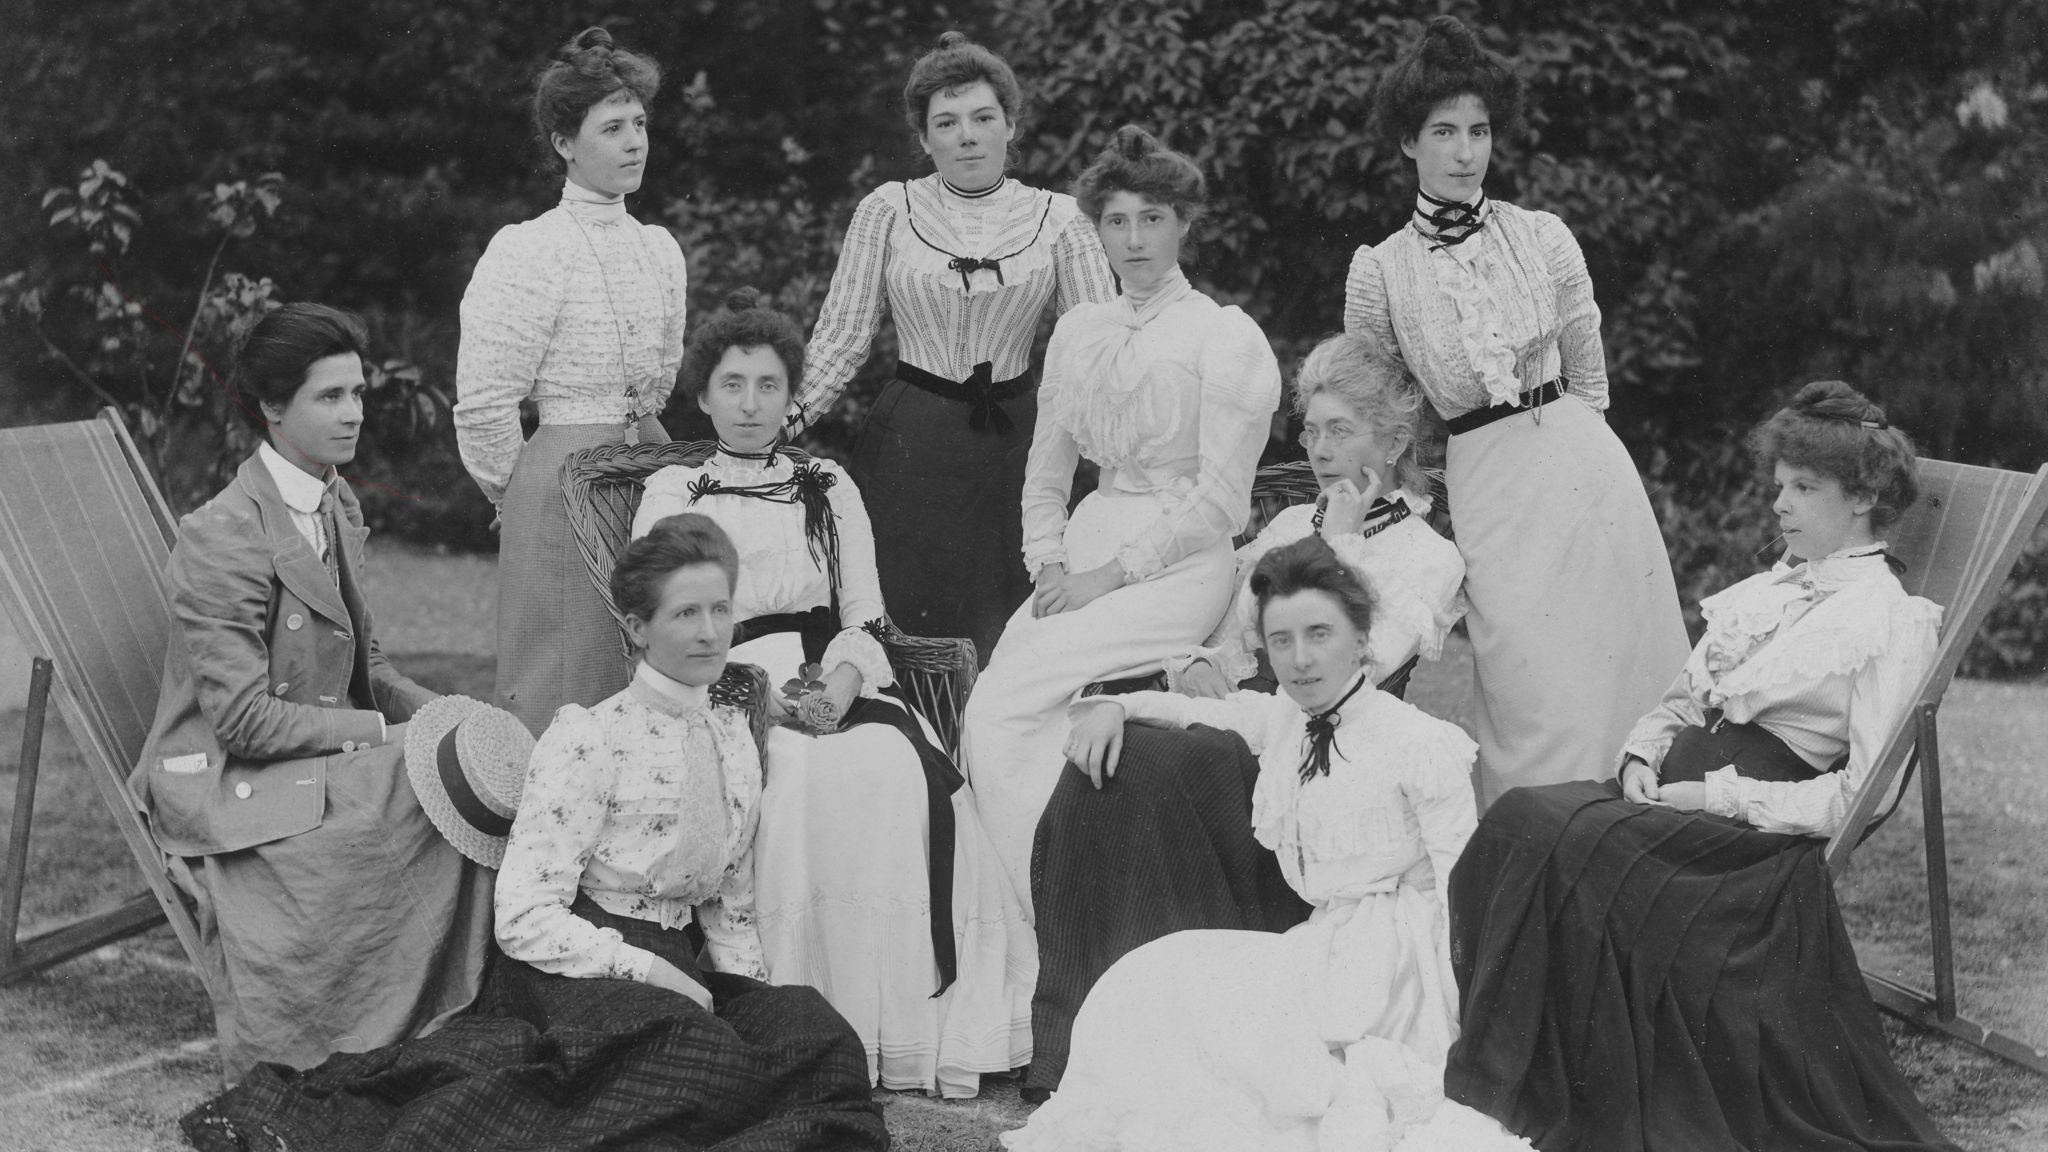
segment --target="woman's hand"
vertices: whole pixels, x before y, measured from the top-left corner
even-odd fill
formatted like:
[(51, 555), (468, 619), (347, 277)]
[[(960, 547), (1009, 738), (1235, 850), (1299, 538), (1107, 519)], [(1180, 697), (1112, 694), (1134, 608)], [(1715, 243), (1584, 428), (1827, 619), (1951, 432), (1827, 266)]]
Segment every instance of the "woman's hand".
[(1100, 700), (1082, 707), (1072, 721), (1065, 749), (1066, 759), (1088, 777), (1095, 788), (1100, 789), (1106, 777), (1113, 777), (1120, 757), (1125, 719), (1123, 706), (1112, 700)]
[(1204, 658), (1198, 658), (1190, 662), (1179, 678), (1181, 694), (1191, 697), (1221, 699), (1229, 694), (1230, 687), (1212, 660)]
[(1660, 786), (1656, 770), (1639, 757), (1631, 755), (1627, 759), (1621, 771), (1621, 780), (1624, 798), (1632, 802), (1643, 804), (1658, 803), (1660, 796)]
[(1036, 603), (1036, 615), (1041, 618), (1065, 612), (1076, 611), (1129, 582), (1121, 561), (1113, 560), (1086, 572), (1064, 575), (1055, 585), (1050, 596), (1045, 591), (1046, 586), (1041, 584)]
[(858, 668), (848, 662), (840, 662), (825, 678), (826, 689), (825, 694), (834, 707), (837, 715), (843, 718), (859, 696), (863, 685), (863, 678)]
[(1660, 786), (1659, 804), (1681, 811), (1696, 811), (1704, 808), (1704, 783), (1699, 781), (1669, 782)]
[(1056, 599), (1063, 596), (1063, 585), (1066, 577), (1065, 564), (1055, 563), (1042, 566), (1035, 577), (1035, 588), (1033, 596), (1033, 614), (1036, 619), (1054, 614), (1047, 606)]
[(645, 982), (653, 986), (683, 995), (707, 1010), (712, 1009), (712, 996), (704, 986), (667, 961), (657, 956), (653, 959)]
[(1341, 536), (1360, 532), (1372, 504), (1382, 491), (1382, 483), (1376, 470), (1366, 469), (1367, 487), (1362, 492), (1352, 480), (1340, 480), (1325, 490), (1321, 498), (1323, 513), (1321, 533), (1325, 538), (1332, 541)]

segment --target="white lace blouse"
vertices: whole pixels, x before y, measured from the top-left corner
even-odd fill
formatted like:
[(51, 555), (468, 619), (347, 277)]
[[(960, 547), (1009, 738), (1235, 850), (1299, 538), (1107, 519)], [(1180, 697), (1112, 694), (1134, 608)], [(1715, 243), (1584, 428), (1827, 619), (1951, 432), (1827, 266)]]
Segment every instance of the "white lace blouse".
[[(1377, 684), (1413, 656), (1436, 659), (1452, 626), (1467, 611), (1462, 591), (1465, 565), (1455, 545), (1437, 533), (1425, 520), (1432, 501), (1395, 489), (1386, 499), (1405, 503), (1413, 514), (1369, 536), (1361, 532), (1327, 536), (1339, 560), (1362, 577), (1375, 595), (1374, 616), (1368, 639), (1365, 674)], [(1257, 650), (1263, 646), (1257, 630), (1256, 600), (1248, 584), (1259, 559), (1278, 547), (1306, 538), (1313, 532), (1314, 503), (1286, 507), (1237, 553), (1238, 590), (1220, 625), (1202, 647), (1166, 663), (1169, 686), (1178, 689), (1181, 673), (1195, 660), (1210, 659), (1232, 685), (1255, 674)]]
[(1600, 314), (1580, 246), (1558, 216), (1489, 199), (1483, 209), (1485, 227), (1463, 244), (1436, 248), (1412, 221), (1379, 244), (1357, 249), (1346, 281), (1345, 332), (1375, 338), (1389, 353), (1404, 361), (1445, 418), (1497, 403), (1513, 403), (1521, 393), (1564, 375), (1572, 393), (1599, 411), (1608, 407), (1608, 381), (1600, 335)]
[[(848, 228), (829, 292), (807, 349), (805, 374), (789, 424), (797, 431), (831, 408), (867, 357), (884, 315), (893, 312), (900, 361), (953, 381), (966, 381), (978, 363), (990, 362), (993, 381), (1021, 377), (1029, 369), (1031, 347), (1048, 300), (1062, 314), (1081, 302), (1112, 300), (1117, 286), (1093, 226), (1071, 196), (1032, 188), (1012, 179), (987, 196), (965, 198), (947, 190), (937, 174), (916, 180), (882, 185), (861, 201)], [(963, 272), (952, 266), (955, 258), (999, 259), (999, 266)]]
[(754, 918), (755, 880), (753, 845), (764, 778), (748, 720), (739, 710), (709, 704), (706, 689), (687, 687), (642, 664), (628, 688), (593, 707), (563, 706), (537, 744), (496, 885), (496, 936), (506, 955), (560, 975), (645, 980), (654, 956), (569, 911), (579, 889), (607, 911), (679, 930), (694, 917), (702, 929), (716, 971), (768, 979)]
[(733, 493), (732, 488), (772, 486), (792, 479), (799, 468), (816, 469), (836, 520), (841, 574), (839, 613), (842, 629), (825, 650), (822, 663), (828, 670), (845, 661), (861, 672), (863, 695), (872, 697), (895, 681), (883, 647), (863, 626), (884, 617), (871, 525), (857, 487), (839, 465), (825, 458), (798, 459), (779, 451), (773, 462), (739, 458), (720, 450), (699, 466), (670, 465), (649, 476), (631, 529), (634, 539), (645, 534), (660, 518), (684, 512), (699, 512), (712, 518), (733, 538), (741, 568), (733, 600), (735, 622), (773, 614), (799, 612), (831, 603), (831, 578), (806, 539), (803, 506)]
[(1039, 418), (1028, 458), (1022, 499), (1023, 559), (1029, 572), (1065, 560), (1064, 532), (1074, 468), (1082, 454), (1102, 467), (1096, 496), (1150, 496), (1160, 511), (1150, 528), (1124, 545), (1117, 555), (1131, 581), (1142, 580), (1241, 529), (1249, 517), (1251, 486), (1281, 387), (1277, 361), (1260, 327), (1237, 307), (1222, 307), (1190, 285), (1177, 267), (1157, 292), (1140, 306), (1127, 297), (1077, 307), (1061, 318), (1050, 341), (1039, 396)]
[(1240, 690), (1222, 699), (1192, 698), (1172, 693), (1142, 692), (1105, 698), (1123, 706), (1127, 719), (1181, 728), (1198, 723), (1237, 732), (1259, 757), (1261, 767), (1253, 798), (1253, 833), (1260, 843), (1273, 850), (1291, 887), (1315, 905), (1391, 891), (1403, 880), (1419, 882), (1425, 860), (1440, 892), (1477, 821), (1471, 777), (1477, 746), (1461, 729), (1367, 685), (1340, 711), (1327, 773), (1302, 782), (1298, 773), (1307, 747), (1307, 716), (1289, 697)]
[(460, 454), (467, 469), (493, 503), (501, 501), (523, 444), (518, 404), (531, 397), (544, 424), (628, 424), (663, 411), (683, 356), (687, 275), (681, 247), (665, 227), (640, 224), (627, 215), (623, 202), (595, 203), (578, 199), (572, 185), (559, 206), (534, 219), (500, 229), (479, 261), (460, 305), (461, 332), (454, 417)]
[(1636, 723), (1622, 750), (1658, 767), (1680, 729), (1703, 724), (1706, 709), (1719, 708), (1729, 722), (1757, 724), (1777, 736), (1814, 768), (1825, 769), (1847, 752), (1847, 766), (1803, 782), (1769, 782), (1743, 778), (1731, 764), (1705, 776), (1706, 809), (1770, 832), (1831, 836), (1838, 827), (1934, 658), (1942, 610), (1934, 602), (1907, 595), (1880, 553), (1850, 551), (1794, 566), (1780, 563), (1701, 602), (1708, 630), (1658, 707)]

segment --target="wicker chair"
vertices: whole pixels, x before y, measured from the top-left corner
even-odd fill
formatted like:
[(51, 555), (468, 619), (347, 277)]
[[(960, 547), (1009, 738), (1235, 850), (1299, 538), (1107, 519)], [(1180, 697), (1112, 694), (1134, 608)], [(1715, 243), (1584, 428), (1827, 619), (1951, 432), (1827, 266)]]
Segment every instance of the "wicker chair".
[[(646, 478), (665, 466), (701, 464), (717, 448), (712, 441), (607, 446), (573, 453), (565, 459), (560, 475), (569, 522), (593, 585), (621, 629), (622, 647), (630, 659), (634, 651), (624, 632), (624, 619), (609, 590), (616, 553), (628, 542)], [(970, 639), (912, 637), (885, 620), (881, 640), (908, 703), (935, 729), (945, 750), (957, 756), (961, 712), (977, 675), (976, 653)]]

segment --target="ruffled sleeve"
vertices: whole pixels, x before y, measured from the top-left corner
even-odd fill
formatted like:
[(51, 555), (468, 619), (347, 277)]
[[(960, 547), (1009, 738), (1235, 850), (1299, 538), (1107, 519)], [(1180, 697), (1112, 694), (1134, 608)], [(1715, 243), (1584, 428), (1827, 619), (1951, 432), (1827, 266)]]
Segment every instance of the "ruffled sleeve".
[(826, 646), (822, 664), (829, 669), (841, 663), (851, 664), (862, 676), (861, 694), (872, 698), (895, 681), (884, 647), (864, 626), (884, 619), (885, 607), (880, 587), (871, 523), (856, 484), (835, 462), (820, 459), (819, 466), (835, 480), (827, 495), (837, 522), (840, 576), (840, 619), (844, 629)]
[(1404, 750), (1401, 790), (1416, 814), (1424, 847), (1430, 858), (1440, 895), (1447, 895), (1450, 873), (1476, 827), (1477, 816), (1472, 777), (1478, 746), (1457, 725), (1421, 713), (1415, 711)]
[(1130, 581), (1146, 580), (1211, 542), (1233, 536), (1249, 518), (1251, 489), (1259, 456), (1269, 435), (1269, 418), (1280, 397), (1280, 376), (1277, 361), (1261, 328), (1238, 308), (1228, 307), (1217, 312), (1198, 364), (1201, 383), (1198, 472), (1193, 486), (1179, 496), (1140, 536), (1124, 545), (1117, 554)]
[(604, 832), (617, 769), (603, 721), (581, 706), (569, 705), (560, 710), (534, 749), (521, 802), (506, 848), (495, 889), (496, 940), (507, 955), (546, 972), (577, 978), (611, 978), (644, 981), (655, 956), (624, 942), (618, 931), (601, 928), (570, 912), (585, 869)]
[(1848, 762), (1843, 769), (1800, 782), (1768, 782), (1741, 777), (1731, 766), (1708, 774), (1705, 780), (1707, 810), (1738, 819), (1762, 831), (1830, 837), (1839, 830), (1856, 793), (1862, 788), (1892, 732), (1903, 718), (1937, 651), (1941, 608), (1919, 597), (1900, 597), (1875, 620), (1860, 621), (1853, 652), (1842, 653), (1853, 666), (1841, 673), (1850, 677), (1848, 701)]
[(1348, 568), (1367, 577), (1377, 597), (1372, 630), (1368, 640), (1368, 662), (1376, 681), (1390, 674), (1414, 655), (1433, 660), (1440, 656), (1445, 637), (1466, 608), (1462, 593), (1465, 565), (1458, 550), (1417, 517), (1369, 539), (1354, 533), (1341, 534), (1331, 542), (1334, 552)]
[(1047, 410), (1056, 409), (1065, 390), (1079, 385), (1071, 373), (1070, 346), (1089, 319), (1090, 307), (1083, 306), (1060, 317), (1048, 346), (1039, 394), (1040, 419), (1036, 422), (1027, 460), (1021, 499), (1023, 562), (1033, 580), (1042, 566), (1065, 563), (1064, 533), (1074, 472), (1081, 455), (1078, 443), (1062, 421), (1046, 417)]
[(1568, 227), (1553, 213), (1535, 212), (1535, 229), (1542, 255), (1555, 285), (1557, 314), (1560, 326), (1558, 341), (1562, 375), (1570, 382), (1571, 392), (1599, 412), (1609, 405), (1609, 385), (1601, 336), (1601, 316), (1581, 248)]
[(897, 216), (890, 190), (902, 188), (899, 184), (885, 185), (866, 196), (856, 209), (845, 236), (830, 287), (806, 351), (804, 378), (787, 424), (792, 437), (832, 407), (867, 358), (888, 306), (886, 275), (890, 257), (890, 238)]
[(532, 391), (561, 307), (567, 281), (544, 224), (539, 221), (505, 227), (495, 235), (477, 265), (461, 302), (454, 424), (463, 465), (493, 504), (501, 503), (523, 444), (518, 405)]

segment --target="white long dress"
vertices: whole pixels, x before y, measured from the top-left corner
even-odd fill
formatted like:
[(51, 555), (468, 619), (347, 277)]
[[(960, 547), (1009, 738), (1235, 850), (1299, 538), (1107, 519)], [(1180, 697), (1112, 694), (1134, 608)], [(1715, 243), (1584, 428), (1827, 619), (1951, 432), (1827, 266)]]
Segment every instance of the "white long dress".
[[(950, 1098), (976, 1095), (980, 1073), (1005, 1071), (1030, 1061), (1030, 998), (1038, 970), (1035, 939), (964, 787), (951, 796), (955, 828), (952, 911), (958, 977), (942, 995), (932, 944), (926, 782), (916, 753), (903, 733), (872, 723), (818, 738), (776, 727), (764, 748), (767, 779), (756, 845), (756, 918), (772, 982), (815, 986), (854, 1027), (867, 1047), (871, 1078), (889, 1088), (938, 1090)], [(832, 583), (806, 540), (803, 506), (740, 494), (732, 489), (781, 484), (803, 466), (821, 469), (838, 532), (840, 631), (820, 661), (828, 671), (844, 660), (861, 670), (863, 696), (896, 707), (876, 690), (894, 683), (882, 646), (861, 626), (884, 617), (869, 522), (857, 488), (835, 463), (778, 452), (772, 462), (739, 458), (720, 450), (699, 466), (664, 468), (649, 478), (632, 531), (637, 538), (663, 517), (685, 511), (708, 514), (733, 538), (741, 562), (732, 615), (736, 622), (831, 604)], [(804, 660), (799, 636), (781, 632), (734, 647), (730, 659), (763, 666), (776, 686), (796, 674)]]
[[(1167, 658), (1200, 643), (1220, 621), (1236, 585), (1231, 539), (1249, 519), (1251, 486), (1281, 385), (1277, 362), (1263, 333), (1247, 315), (1197, 292), (1176, 268), (1150, 299), (1080, 304), (1061, 318), (1049, 346), (1023, 495), (1024, 564), (1029, 573), (1056, 562), (1075, 575), (1118, 559), (1131, 582), (1078, 609), (1038, 619), (1028, 599), (1012, 616), (964, 711), (963, 755), (982, 818), (1017, 891), (1029, 902), (1032, 833), (1062, 770), (1067, 704), (1092, 681), (1159, 671)], [(1067, 517), (1075, 466), (1083, 454), (1102, 466), (1098, 487)]]
[(1163, 937), (1125, 955), (1094, 986), (1077, 1019), (1063, 1086), (1023, 1129), (1002, 1138), (1012, 1152), (1164, 1152), (1384, 1152), (1391, 1149), (1527, 1149), (1489, 1118), (1441, 1097), (1443, 1059), (1457, 1032), (1457, 999), (1441, 885), (1477, 822), (1469, 775), (1477, 748), (1462, 731), (1366, 684), (1338, 712), (1328, 774), (1299, 778), (1307, 741), (1307, 715), (1288, 698), (1241, 691), (1219, 701), (1145, 692), (1118, 697), (1131, 719), (1180, 727), (1198, 723), (1237, 731), (1259, 754), (1262, 767), (1253, 802), (1254, 835), (1275, 853), (1290, 885), (1316, 907), (1307, 921), (1285, 933), (1190, 931)]

